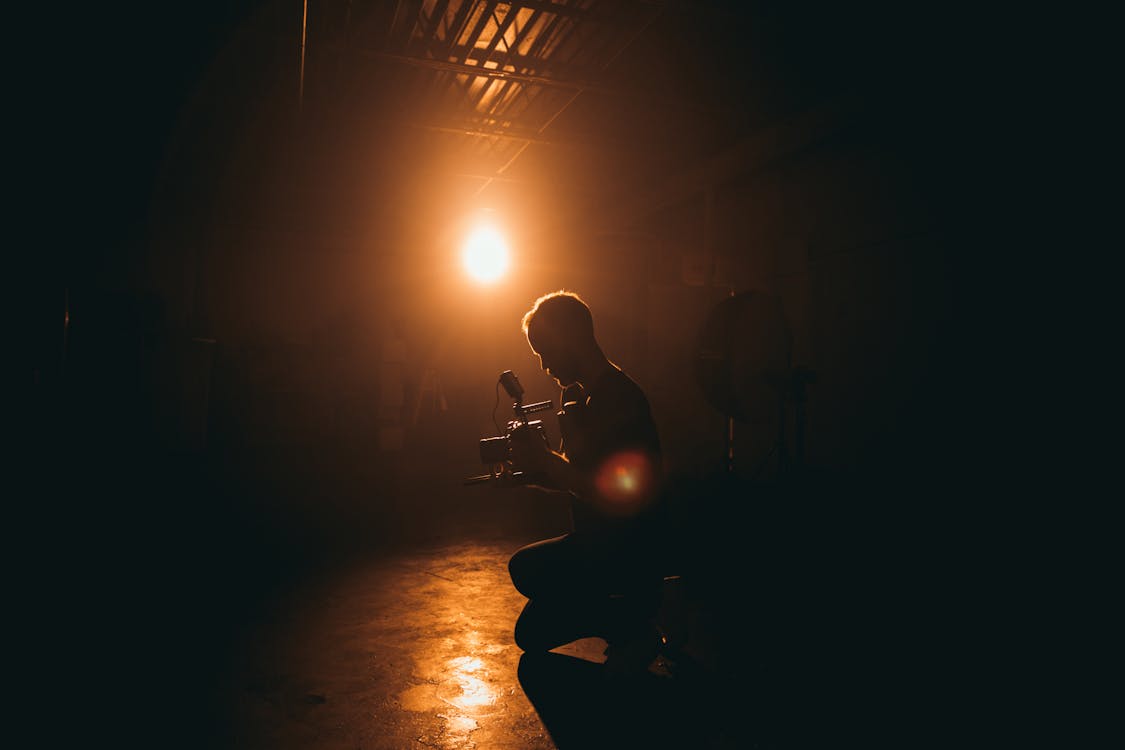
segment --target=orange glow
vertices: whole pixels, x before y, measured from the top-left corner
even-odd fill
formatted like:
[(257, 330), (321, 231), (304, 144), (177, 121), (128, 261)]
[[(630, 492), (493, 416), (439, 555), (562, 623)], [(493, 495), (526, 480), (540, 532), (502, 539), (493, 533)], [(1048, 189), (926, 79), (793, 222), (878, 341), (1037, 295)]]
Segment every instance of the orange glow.
[(504, 238), (494, 227), (483, 225), (474, 229), (467, 238), (462, 251), (462, 262), (469, 275), (481, 283), (492, 283), (499, 279), (507, 270), (509, 263), (509, 254), (507, 244)]
[(601, 466), (595, 476), (595, 485), (599, 495), (605, 502), (607, 511), (614, 514), (627, 515), (637, 512), (650, 501), (653, 488), (653, 468), (649, 460), (643, 453), (635, 451), (625, 451), (613, 455)]
[(497, 698), (496, 693), (482, 676), (486, 673), (482, 660), (476, 657), (464, 656), (449, 660), (447, 665), (455, 682), (460, 690), (460, 694), (455, 696), (451, 699), (442, 699), (451, 705), (462, 710), (471, 710), (494, 704)]

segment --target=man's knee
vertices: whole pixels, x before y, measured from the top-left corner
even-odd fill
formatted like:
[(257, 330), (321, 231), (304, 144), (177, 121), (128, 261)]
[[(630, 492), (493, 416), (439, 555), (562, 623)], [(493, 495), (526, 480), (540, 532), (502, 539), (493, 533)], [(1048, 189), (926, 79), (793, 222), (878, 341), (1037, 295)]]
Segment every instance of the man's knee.
[(527, 591), (528, 585), (528, 576), (527, 567), (522, 557), (520, 552), (517, 551), (508, 561), (508, 570), (510, 578), (515, 588), (527, 598), (531, 598)]
[(530, 624), (528, 618), (522, 617), (517, 620), (513, 634), (515, 642), (518, 648), (526, 653), (539, 653), (547, 651), (556, 644), (549, 644), (540, 629)]
[(533, 642), (528, 637), (525, 627), (522, 627), (518, 621), (514, 629), (513, 638), (516, 645), (522, 652), (536, 652), (540, 650), (535, 648)]

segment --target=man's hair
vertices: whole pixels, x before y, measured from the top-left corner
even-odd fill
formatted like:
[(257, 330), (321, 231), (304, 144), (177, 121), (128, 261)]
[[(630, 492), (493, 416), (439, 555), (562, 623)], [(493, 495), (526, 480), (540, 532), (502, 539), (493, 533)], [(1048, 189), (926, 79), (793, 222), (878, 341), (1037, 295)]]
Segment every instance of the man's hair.
[(594, 332), (592, 314), (586, 303), (575, 293), (564, 290), (559, 290), (542, 296), (538, 298), (531, 309), (523, 316), (522, 331), (531, 339), (532, 329), (539, 330), (549, 329), (557, 335), (570, 339), (585, 339), (594, 340)]

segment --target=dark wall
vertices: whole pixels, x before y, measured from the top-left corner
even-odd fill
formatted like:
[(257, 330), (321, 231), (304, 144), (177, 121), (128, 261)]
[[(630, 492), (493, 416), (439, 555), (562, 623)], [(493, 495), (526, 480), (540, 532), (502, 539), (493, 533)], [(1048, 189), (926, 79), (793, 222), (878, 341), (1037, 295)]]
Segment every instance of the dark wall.
[[(932, 414), (913, 411), (912, 399), (923, 391), (932, 399), (939, 384), (930, 380), (934, 369), (946, 366), (941, 351), (958, 306), (950, 267), (954, 246), (963, 240), (922, 193), (927, 175), (917, 173), (875, 135), (855, 126), (780, 163), (713, 188), (711, 225), (705, 230), (702, 209), (679, 214), (669, 211), (653, 219), (652, 236), (676, 241), (665, 249), (664, 276), (652, 283), (652, 292), (666, 303), (657, 308), (653, 335), (674, 334), (663, 343), (670, 358), (683, 361), (711, 309), (727, 294), (754, 293), (777, 297), (792, 337), (792, 365), (811, 369), (817, 378), (809, 393), (807, 459), (814, 464), (836, 468), (874, 467), (893, 459), (880, 451), (897, 450), (893, 434), (921, 433)], [(688, 397), (680, 406), (687, 413), (708, 411), (682, 365), (679, 378), (659, 387)], [(716, 283), (686, 284), (674, 274), (699, 256), (716, 265)]]
[[(870, 722), (895, 732), (924, 710), (913, 699), (938, 700), (957, 682), (950, 671), (972, 648), (961, 625), (977, 606), (976, 552), (993, 502), (982, 468), (979, 430), (992, 422), (978, 357), (982, 320), (971, 289), (987, 235), (974, 214), (978, 194), (965, 175), (981, 146), (944, 130), (943, 102), (913, 109), (917, 102), (868, 99), (820, 137), (743, 169), (717, 161), (710, 172), (671, 178), (679, 197), (656, 204), (634, 223), (621, 246), (642, 248), (641, 279), (623, 275), (621, 289), (640, 289), (641, 313), (613, 332), (651, 396), (666, 445), (677, 525), (674, 541), (675, 569), (693, 579), (714, 614), (724, 652), (739, 653), (747, 642), (769, 644), (769, 653), (756, 665), (766, 686), (759, 695), (731, 665), (733, 692), (788, 712), (796, 705), (815, 706), (843, 722)], [(736, 411), (719, 408), (698, 373), (699, 344), (711, 313), (731, 295), (759, 295), (777, 302), (791, 337), (791, 364), (814, 376), (806, 389), (804, 455), (795, 441), (799, 415), (792, 391), (780, 417), (770, 411), (769, 393), (752, 378), (734, 383), (763, 407), (735, 415), (733, 458), (728, 464), (727, 417)], [(732, 348), (771, 364), (772, 328), (753, 316), (729, 331)], [(898, 713), (893, 720), (874, 716), (876, 703)], [(895, 682), (916, 691), (911, 698), (887, 688)]]

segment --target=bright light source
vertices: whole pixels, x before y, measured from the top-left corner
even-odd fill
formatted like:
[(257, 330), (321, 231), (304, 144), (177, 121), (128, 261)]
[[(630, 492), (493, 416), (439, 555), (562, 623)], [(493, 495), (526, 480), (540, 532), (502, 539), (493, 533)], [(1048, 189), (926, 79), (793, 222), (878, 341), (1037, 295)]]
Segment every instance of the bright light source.
[(491, 283), (500, 278), (508, 268), (509, 258), (507, 245), (504, 239), (492, 226), (482, 226), (477, 228), (470, 234), (463, 247), (462, 261), (467, 272), (480, 283)]

